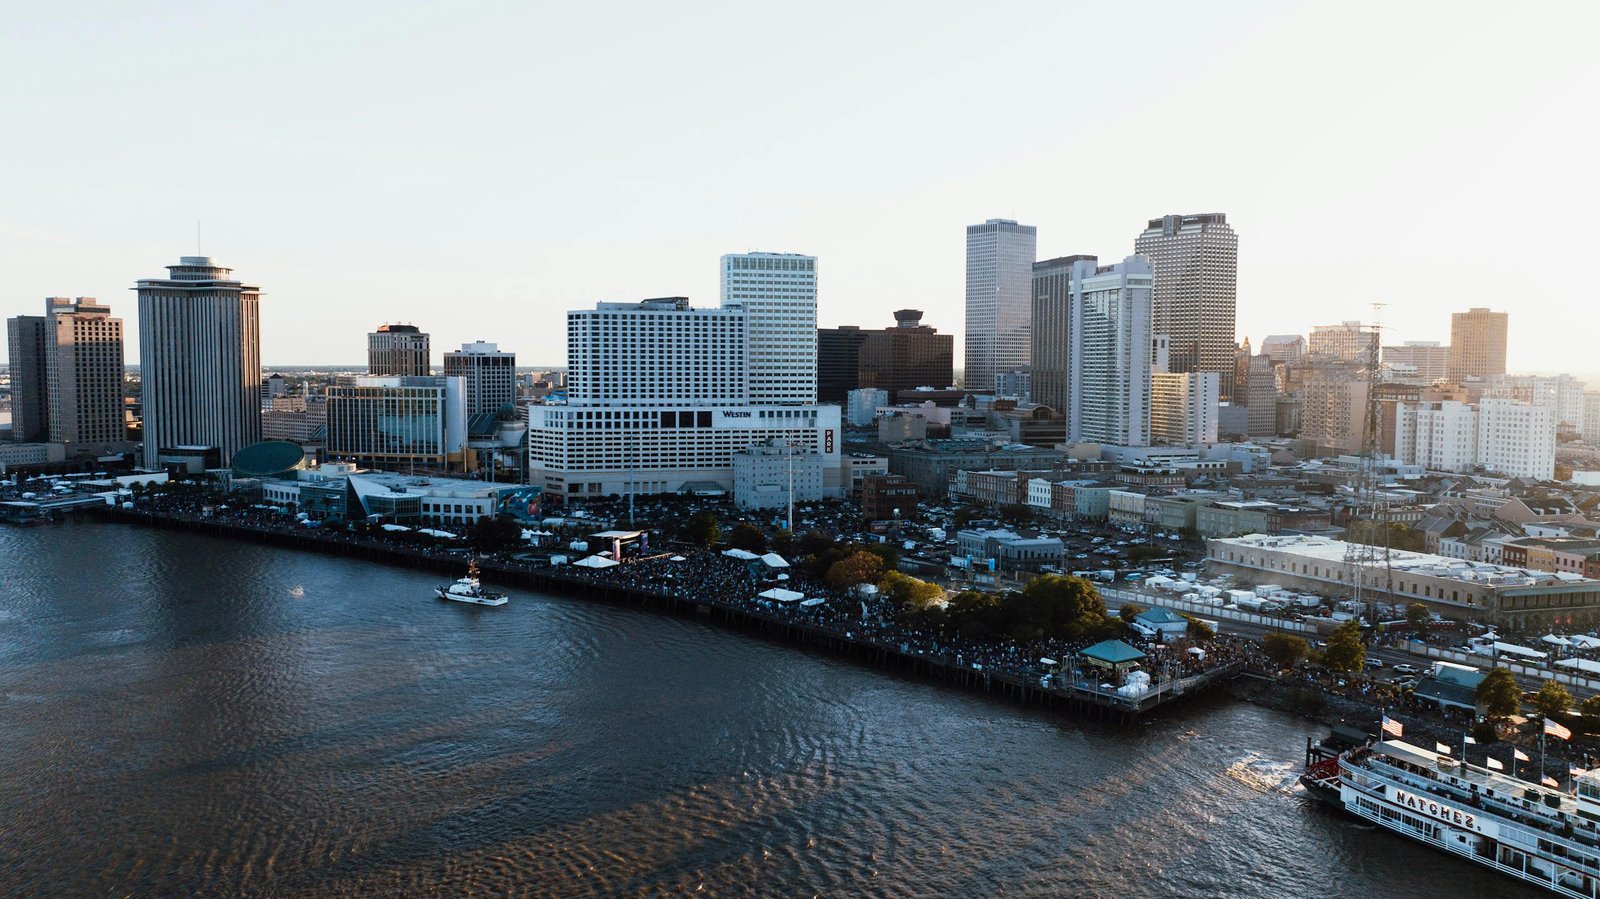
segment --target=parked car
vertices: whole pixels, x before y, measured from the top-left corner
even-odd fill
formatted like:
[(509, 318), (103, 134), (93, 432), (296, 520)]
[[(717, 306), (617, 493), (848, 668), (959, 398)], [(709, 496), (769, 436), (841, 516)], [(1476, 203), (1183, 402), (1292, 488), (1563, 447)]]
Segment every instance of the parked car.
[(1413, 676), (1421, 673), (1420, 669), (1412, 665), (1404, 663), (1398, 663), (1393, 666), (1393, 670), (1396, 674), (1408, 676)]

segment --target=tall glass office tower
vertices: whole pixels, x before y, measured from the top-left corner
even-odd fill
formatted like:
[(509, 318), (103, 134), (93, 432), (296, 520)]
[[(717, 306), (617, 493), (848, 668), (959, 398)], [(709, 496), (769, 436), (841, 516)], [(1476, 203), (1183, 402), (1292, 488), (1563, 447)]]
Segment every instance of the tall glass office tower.
[(967, 226), (966, 315), (964, 386), (975, 390), (993, 390), (996, 374), (1028, 365), (1031, 357), (1032, 269), (1036, 256), (1037, 228), (1002, 219), (991, 219), (982, 224)]

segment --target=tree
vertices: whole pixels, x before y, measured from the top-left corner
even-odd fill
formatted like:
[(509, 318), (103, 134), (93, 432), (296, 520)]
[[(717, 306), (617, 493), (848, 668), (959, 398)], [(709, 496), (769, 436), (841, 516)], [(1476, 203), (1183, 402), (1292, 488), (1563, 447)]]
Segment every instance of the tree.
[(1128, 548), (1127, 557), (1132, 564), (1142, 564), (1151, 560), (1169, 555), (1161, 547), (1148, 545), (1139, 545)]
[(802, 556), (816, 556), (835, 546), (836, 542), (835, 538), (819, 530), (812, 529), (806, 532), (798, 539), (797, 553)]
[(1094, 586), (1082, 578), (1052, 574), (1036, 577), (1019, 593), (1009, 597), (1002, 610), (1008, 632), (1016, 639), (1102, 637), (1111, 636), (1121, 632), (1124, 626), (1108, 614), (1103, 600)]
[(708, 510), (701, 510), (690, 516), (686, 521), (680, 533), (681, 538), (687, 542), (708, 547), (718, 542), (720, 538), (720, 524), (714, 513)]
[(876, 555), (881, 559), (886, 570), (892, 570), (897, 568), (901, 557), (901, 553), (898, 545), (886, 542), (874, 542), (866, 545), (866, 550)]
[(1128, 603), (1121, 606), (1118, 614), (1121, 620), (1125, 623), (1131, 624), (1139, 615), (1148, 610), (1146, 608), (1132, 603)]
[(1571, 695), (1563, 685), (1554, 680), (1547, 679), (1543, 683), (1537, 693), (1534, 703), (1541, 716), (1548, 718), (1554, 718), (1566, 714), (1570, 709), (1572, 702)]
[(963, 590), (950, 599), (945, 609), (946, 619), (951, 627), (964, 636), (975, 639), (988, 639), (1000, 634), (1002, 626), (999, 622), (1002, 602), (998, 595), (972, 590)]
[(1329, 636), (1326, 647), (1322, 655), (1323, 664), (1332, 671), (1351, 673), (1359, 671), (1364, 667), (1366, 654), (1359, 624), (1352, 620), (1339, 625)]
[(1280, 668), (1291, 667), (1309, 654), (1310, 648), (1308, 642), (1296, 635), (1277, 633), (1265, 635), (1263, 642), (1263, 648), (1266, 655)]
[(1198, 618), (1187, 614), (1182, 614), (1188, 624), (1185, 636), (1192, 641), (1199, 642), (1207, 641), (1215, 637), (1215, 631), (1210, 625)]
[(1580, 706), (1580, 711), (1583, 716), (1594, 718), (1600, 718), (1600, 694), (1596, 694), (1585, 699)]
[(1422, 603), (1412, 603), (1407, 607), (1406, 614), (1407, 622), (1414, 631), (1424, 631), (1431, 618), (1431, 614), (1427, 606)]
[(838, 590), (847, 590), (860, 584), (875, 581), (883, 571), (883, 562), (876, 554), (862, 550), (856, 550), (838, 561), (831, 564), (827, 570), (825, 579), (829, 585)]
[(1497, 667), (1490, 670), (1476, 689), (1475, 697), (1479, 705), (1483, 706), (1487, 715), (1492, 718), (1502, 718), (1514, 715), (1520, 710), (1521, 697), (1519, 688), (1514, 678), (1508, 670)]
[(772, 550), (787, 558), (794, 549), (795, 541), (792, 533), (786, 529), (780, 529), (772, 535), (770, 546)]
[(731, 528), (727, 541), (733, 547), (757, 553), (765, 553), (767, 546), (767, 541), (765, 535), (760, 528), (747, 522), (739, 522)]
[[(1398, 522), (1388, 522), (1386, 528), (1384, 523), (1376, 520), (1363, 519), (1351, 522), (1346, 531), (1346, 539), (1351, 542), (1379, 546), (1387, 544), (1391, 549), (1414, 551), (1422, 551), (1425, 545), (1422, 533)], [(1387, 529), (1387, 541), (1384, 537)]]
[(942, 604), (944, 599), (944, 591), (939, 586), (896, 571), (888, 571), (878, 583), (878, 588), (885, 597), (898, 608), (904, 611), (920, 613), (925, 612)]
[(493, 552), (517, 548), (523, 546), (521, 525), (508, 516), (485, 516), (479, 518), (468, 530), (465, 536), (469, 544), (481, 551)]

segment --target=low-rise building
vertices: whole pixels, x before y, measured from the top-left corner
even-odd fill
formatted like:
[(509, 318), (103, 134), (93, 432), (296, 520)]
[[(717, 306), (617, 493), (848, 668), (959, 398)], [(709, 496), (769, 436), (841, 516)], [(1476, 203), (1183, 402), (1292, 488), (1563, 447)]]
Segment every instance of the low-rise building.
[(864, 477), (860, 493), (863, 517), (867, 522), (916, 518), (918, 499), (917, 487), (902, 475), (888, 474), (871, 474)]
[(809, 502), (823, 499), (825, 459), (822, 455), (787, 443), (775, 440), (767, 444), (748, 447), (732, 454), (733, 468), (734, 500), (740, 507), (754, 509), (772, 509), (786, 507), (790, 501)]
[(959, 531), (957, 535), (957, 552), (973, 560), (994, 560), (997, 567), (1009, 570), (1036, 570), (1043, 565), (1057, 565), (1063, 560), (1064, 546), (1060, 538), (1021, 534), (1003, 529), (972, 529)]

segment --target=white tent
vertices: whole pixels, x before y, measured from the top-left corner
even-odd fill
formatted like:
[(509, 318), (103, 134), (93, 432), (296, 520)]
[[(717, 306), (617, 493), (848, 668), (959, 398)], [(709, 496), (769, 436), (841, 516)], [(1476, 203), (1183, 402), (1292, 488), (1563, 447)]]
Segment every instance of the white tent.
[(776, 553), (770, 552), (760, 556), (761, 561), (770, 568), (786, 568), (790, 567), (788, 562), (780, 555)]
[(395, 524), (382, 524), (382, 529), (389, 532), (408, 532), (412, 530), (411, 528), (401, 525)]
[(801, 602), (801, 606), (811, 607), (823, 604), (826, 599), (819, 597), (806, 599)]
[(1600, 647), (1600, 638), (1579, 634), (1568, 638), (1570, 643), (1587, 649), (1591, 649), (1596, 647)]
[(756, 560), (762, 557), (758, 555), (743, 549), (733, 548), (721, 552), (724, 556), (744, 561)]
[(805, 598), (804, 594), (800, 592), (774, 587), (758, 594), (758, 597), (786, 603), (792, 602), (796, 602)]
[(419, 529), (417, 533), (447, 539), (458, 539), (457, 535), (453, 533), (436, 529)]
[(1540, 641), (1555, 646), (1566, 647), (1572, 645), (1571, 641), (1563, 637), (1552, 634), (1548, 634), (1540, 638)]
[(1600, 673), (1600, 662), (1585, 659), (1573, 658), (1558, 660), (1554, 664), (1558, 666), (1580, 670), (1591, 674)]
[(686, 557), (679, 555), (674, 555), (669, 558), (669, 561), (675, 562), (679, 562), (686, 561)]
[(587, 568), (602, 569), (612, 567), (619, 564), (617, 561), (603, 556), (595, 555), (578, 560), (574, 565)]

